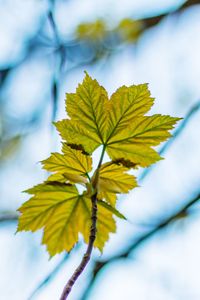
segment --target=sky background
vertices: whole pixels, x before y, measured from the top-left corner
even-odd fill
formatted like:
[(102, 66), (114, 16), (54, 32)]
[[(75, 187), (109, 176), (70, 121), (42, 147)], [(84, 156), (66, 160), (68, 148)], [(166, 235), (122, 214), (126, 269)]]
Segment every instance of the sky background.
[[(23, 138), (19, 146), (14, 154), (0, 161), (0, 211), (15, 211), (28, 197), (22, 191), (47, 178), (38, 161), (45, 159), (52, 152), (60, 149), (60, 139), (51, 125), (52, 107), (51, 82), (55, 75), (58, 61), (51, 53), (51, 46), (39, 49), (27, 56), (27, 44), (36, 33), (43, 22), (43, 31), (48, 39), (54, 38), (46, 17), (49, 6), (48, 1), (36, 0), (0, 0), (0, 69), (12, 68), (6, 81), (0, 91), (0, 118), (7, 118), (13, 132), (18, 129)], [(65, 118), (64, 101), (65, 93), (74, 91), (78, 83), (82, 81), (85, 70), (112, 94), (119, 86), (148, 82), (152, 96), (156, 98), (152, 113), (169, 114), (173, 116), (184, 117), (193, 105), (200, 101), (200, 4), (185, 10), (179, 15), (169, 15), (156, 26), (143, 32), (136, 44), (124, 44), (108, 58), (102, 59), (92, 65), (87, 64), (68, 70), (68, 63), (66, 59), (66, 70), (59, 79), (59, 97), (56, 120)], [(142, 245), (126, 260), (118, 260), (102, 270), (90, 295), (89, 300), (131, 299), (142, 300), (200, 300), (199, 278), (200, 274), (200, 224), (199, 205), (195, 205), (190, 216), (174, 223)], [(158, 164), (141, 183), (139, 188), (120, 198), (118, 207), (127, 217), (128, 221), (117, 220), (117, 234), (111, 234), (102, 256), (95, 250), (93, 256), (99, 259), (108, 258), (124, 249), (133, 239), (192, 197), (200, 189), (200, 110), (191, 119), (182, 133), (164, 155), (165, 159)], [(32, 292), (45, 277), (63, 258), (63, 253), (50, 260), (45, 247), (40, 245), (42, 232), (32, 234), (28, 232), (15, 235), (16, 224), (2, 223), (0, 227), (0, 299), (28, 300)], [(133, 18), (138, 19), (176, 10), (185, 1), (149, 1), (73, 0), (73, 1), (56, 1), (54, 13), (55, 21), (61, 41), (73, 41), (75, 29), (79, 23), (102, 18), (106, 20), (111, 28), (123, 18)], [(81, 243), (72, 252), (62, 268), (52, 281), (31, 298), (35, 300), (58, 300), (64, 285), (83, 255), (85, 245)], [(70, 300), (78, 300), (87, 284), (87, 280), (92, 264), (80, 278), (72, 291)], [(97, 149), (93, 157), (95, 161), (99, 153)]]

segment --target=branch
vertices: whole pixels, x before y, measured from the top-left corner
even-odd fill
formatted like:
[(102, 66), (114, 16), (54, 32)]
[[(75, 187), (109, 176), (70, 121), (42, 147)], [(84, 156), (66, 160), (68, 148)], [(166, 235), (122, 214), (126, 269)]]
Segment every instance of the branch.
[(99, 272), (106, 266), (116, 260), (123, 258), (127, 258), (131, 252), (135, 251), (140, 245), (148, 240), (163, 229), (178, 219), (182, 218), (184, 216), (188, 215), (188, 211), (190, 207), (191, 207), (200, 200), (200, 190), (197, 195), (193, 198), (187, 201), (185, 205), (184, 205), (178, 210), (174, 213), (173, 213), (168, 217), (161, 222), (157, 224), (154, 228), (150, 230), (146, 233), (140, 236), (125, 250), (118, 255), (116, 255), (110, 259), (102, 261), (98, 260), (95, 261), (93, 269), (93, 273), (88, 284), (89, 289), (86, 289), (84, 293), (81, 297), (80, 300), (87, 300), (91, 290), (95, 283), (96, 278)]

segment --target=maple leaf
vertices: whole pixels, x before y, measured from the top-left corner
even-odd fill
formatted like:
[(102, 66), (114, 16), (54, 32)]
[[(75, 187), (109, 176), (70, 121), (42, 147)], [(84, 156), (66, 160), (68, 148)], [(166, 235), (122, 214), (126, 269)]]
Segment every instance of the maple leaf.
[[(113, 206), (115, 206), (117, 197), (116, 198), (116, 194), (125, 193), (126, 193), (130, 192), (128, 191), (138, 186), (137, 185), (136, 178), (132, 175), (126, 173), (129, 169), (120, 164), (117, 164), (113, 162), (109, 162), (102, 165), (99, 171), (99, 176), (97, 188), (98, 192), (98, 198), (103, 199), (104, 199)], [(94, 179), (96, 174), (94, 174), (92, 180)]]
[[(79, 195), (77, 188), (73, 185), (67, 185), (63, 183), (55, 182), (46, 182), (26, 191), (28, 193), (34, 195), (31, 199), (23, 204), (19, 210), (22, 214), (19, 219), (18, 231), (27, 230), (35, 231), (44, 227), (44, 233), (42, 243), (47, 245), (47, 248), (51, 256), (52, 256), (63, 251), (63, 250), (70, 251), (78, 241), (78, 235), (80, 232), (83, 236), (85, 241), (88, 242), (89, 238), (89, 232), (91, 220), (91, 199), (84, 195)], [(112, 215), (115, 214), (119, 217), (124, 218), (118, 211), (102, 201), (98, 201), (98, 210), (97, 235), (94, 246), (102, 252), (105, 242), (108, 240), (110, 232), (115, 232), (116, 228), (115, 222)]]
[(128, 169), (121, 165), (117, 165), (111, 162), (109, 162), (102, 165), (99, 172), (99, 178), (98, 182), (97, 189), (101, 194), (101, 192), (120, 193), (128, 193), (128, 191), (136, 187), (137, 183), (135, 177), (124, 172), (128, 170)]

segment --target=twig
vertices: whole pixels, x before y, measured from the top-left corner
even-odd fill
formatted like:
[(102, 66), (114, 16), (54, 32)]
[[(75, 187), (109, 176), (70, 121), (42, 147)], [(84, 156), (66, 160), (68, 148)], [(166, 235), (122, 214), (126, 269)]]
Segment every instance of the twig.
[[(55, 63), (54, 70), (55, 70), (53, 75), (51, 91), (52, 95), (52, 101), (53, 105), (52, 114), (52, 121), (54, 121), (56, 117), (58, 103), (59, 95), (59, 83), (63, 62), (64, 64), (65, 56), (65, 50), (61, 42), (59, 34), (54, 17), (52, 8), (50, 8), (48, 14), (48, 19), (52, 29), (54, 36), (55, 43), (55, 47), (57, 50), (55, 53)], [(54, 7), (54, 3), (52, 3), (53, 8)], [(58, 56), (57, 54), (58, 51)]]

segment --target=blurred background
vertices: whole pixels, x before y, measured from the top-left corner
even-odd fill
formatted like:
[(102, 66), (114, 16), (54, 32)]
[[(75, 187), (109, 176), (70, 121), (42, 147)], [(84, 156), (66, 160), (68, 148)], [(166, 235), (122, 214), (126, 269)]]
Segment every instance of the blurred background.
[(59, 150), (60, 139), (51, 122), (65, 117), (64, 102), (66, 92), (74, 92), (77, 84), (83, 80), (85, 70), (112, 94), (120, 86), (148, 82), (152, 96), (157, 99), (151, 113), (161, 113), (184, 118), (174, 131), (174, 138), (162, 145), (159, 149), (165, 159), (149, 169), (137, 171), (140, 187), (118, 200), (118, 208), (127, 216), (128, 221), (117, 220), (118, 229), (116, 234), (111, 234), (103, 255), (95, 250), (92, 261), (76, 284), (71, 294), (70, 300), (133, 300), (200, 300), (200, 200), (200, 4), (198, 0), (139, 1), (91, 0), (0, 0), (0, 292), (0, 300), (53, 300), (58, 299), (67, 280), (79, 262), (86, 246), (81, 241), (71, 253), (58, 255), (50, 260), (45, 248), (40, 243), (42, 233), (19, 233), (15, 235), (18, 215), (16, 209), (29, 197), (21, 192), (48, 177), (38, 162), (48, 157), (50, 152)]

